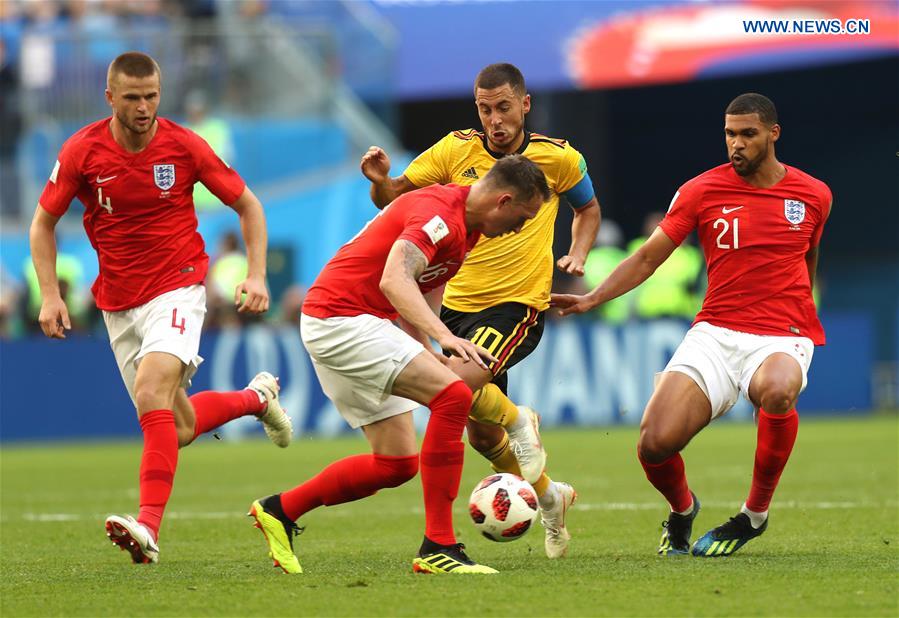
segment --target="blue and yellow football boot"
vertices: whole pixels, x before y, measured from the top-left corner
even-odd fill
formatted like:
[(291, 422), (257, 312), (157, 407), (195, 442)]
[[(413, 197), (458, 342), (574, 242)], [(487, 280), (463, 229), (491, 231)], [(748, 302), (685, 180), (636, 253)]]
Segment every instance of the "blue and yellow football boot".
[(768, 519), (757, 529), (752, 526), (748, 515), (741, 512), (724, 524), (709, 531), (696, 541), (692, 548), (692, 555), (700, 557), (715, 557), (731, 555), (752, 539), (764, 533), (768, 525)]

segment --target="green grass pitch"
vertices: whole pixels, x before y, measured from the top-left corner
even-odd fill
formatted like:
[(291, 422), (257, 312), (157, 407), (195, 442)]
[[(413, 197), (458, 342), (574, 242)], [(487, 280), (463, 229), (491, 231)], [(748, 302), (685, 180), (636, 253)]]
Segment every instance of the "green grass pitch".
[[(573, 538), (568, 558), (551, 562), (543, 555), (541, 527), (515, 543), (495, 544), (476, 536), (465, 511), (469, 490), (489, 471), (483, 461), (469, 449), (456, 515), (458, 534), (475, 558), (502, 571), (498, 576), (414, 576), (409, 565), (424, 530), (419, 480), (353, 504), (318, 509), (300, 522), (307, 530), (296, 542), (306, 574), (290, 577), (271, 567), (261, 535), (244, 515), (252, 499), (295, 485), (335, 458), (366, 450), (358, 437), (331, 441), (300, 439), (284, 451), (265, 442), (225, 443), (205, 440), (182, 451), (173, 496), (162, 529), (160, 564), (137, 567), (105, 538), (102, 521), (107, 514), (135, 512), (139, 444), (5, 446), (2, 451), (2, 520), (0, 527), (0, 615), (140, 616), (357, 615), (422, 616), (589, 616), (899, 616), (899, 510), (897, 476), (897, 417), (884, 415), (868, 419), (803, 420), (795, 451), (773, 502), (769, 531), (728, 559), (662, 558), (654, 554), (666, 508), (646, 481), (635, 456), (636, 428), (555, 430), (544, 433), (552, 476), (573, 483), (580, 497), (568, 521)], [(716, 423), (700, 434), (685, 451), (689, 480), (704, 505), (693, 538), (733, 515), (748, 492), (756, 433), (752, 425)]]

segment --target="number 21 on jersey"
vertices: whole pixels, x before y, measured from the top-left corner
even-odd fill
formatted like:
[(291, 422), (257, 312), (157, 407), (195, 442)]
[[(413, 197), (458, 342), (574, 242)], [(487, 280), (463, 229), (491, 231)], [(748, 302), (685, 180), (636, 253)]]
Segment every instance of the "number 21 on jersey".
[(739, 218), (735, 217), (732, 221), (732, 223), (722, 217), (720, 217), (713, 222), (713, 229), (718, 230), (720, 227), (720, 231), (717, 236), (716, 243), (717, 247), (721, 249), (739, 249)]

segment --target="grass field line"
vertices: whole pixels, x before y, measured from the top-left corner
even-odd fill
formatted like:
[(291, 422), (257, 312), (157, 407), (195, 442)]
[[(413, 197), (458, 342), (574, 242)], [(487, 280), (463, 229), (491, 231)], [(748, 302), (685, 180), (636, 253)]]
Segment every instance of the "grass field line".
[[(883, 502), (827, 501), (812, 502), (800, 501), (785, 501), (776, 503), (773, 509), (803, 509), (826, 510), (880, 509), (899, 508), (899, 500), (888, 500)], [(104, 520), (110, 513), (45, 513), (25, 512), (20, 518), (2, 517), (3, 522), (19, 519), (31, 522), (68, 522)], [(601, 503), (578, 503), (573, 507), (575, 511), (632, 511), (659, 510), (663, 505), (659, 502), (605, 502)], [(234, 511), (172, 511), (165, 514), (166, 518), (192, 520), (218, 520), (245, 516), (245, 513)], [(735, 501), (703, 501), (704, 508), (735, 508)], [(350, 509), (330, 511), (329, 516), (355, 517), (359, 514)], [(423, 514), (423, 507), (418, 506), (403, 510), (408, 514)]]

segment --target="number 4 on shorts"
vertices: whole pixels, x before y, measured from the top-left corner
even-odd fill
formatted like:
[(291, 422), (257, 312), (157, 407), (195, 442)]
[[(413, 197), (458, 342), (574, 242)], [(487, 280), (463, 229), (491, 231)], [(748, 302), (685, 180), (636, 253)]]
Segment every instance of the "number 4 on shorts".
[(180, 323), (178, 323), (177, 318), (177, 308), (174, 308), (172, 315), (172, 322), (171, 326), (180, 330), (180, 334), (184, 335), (183, 334), (186, 328), (185, 320), (182, 316)]

